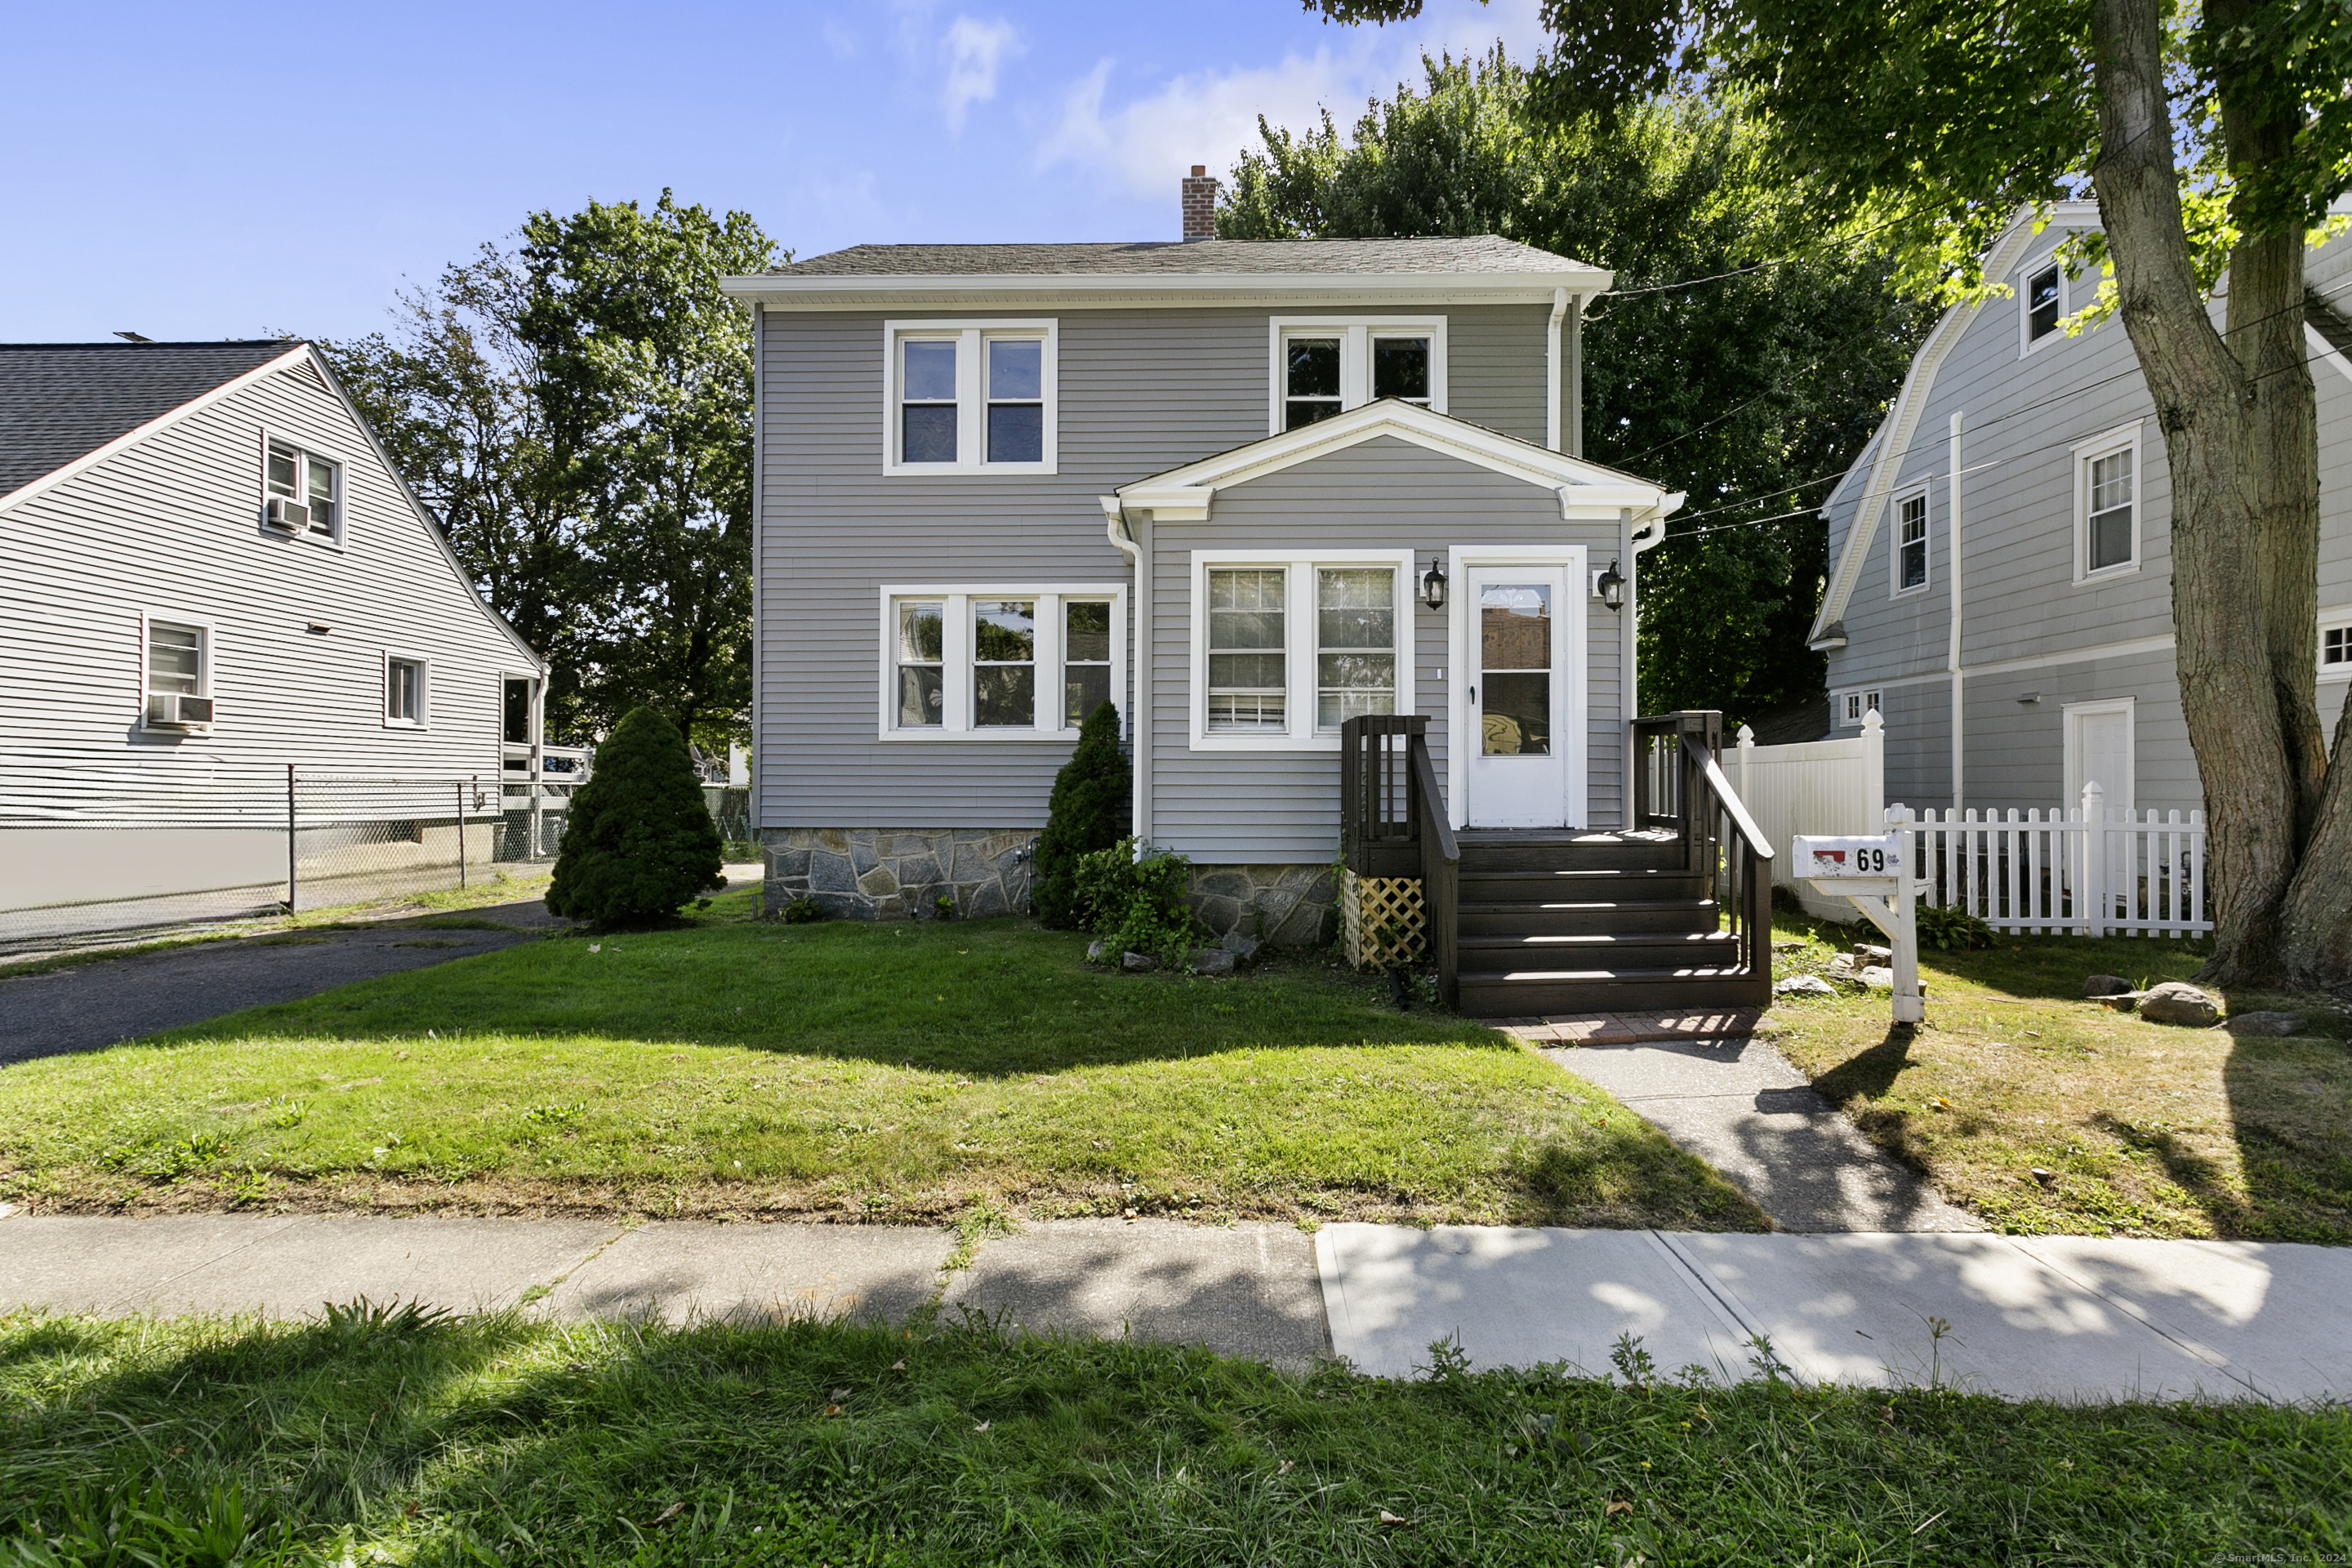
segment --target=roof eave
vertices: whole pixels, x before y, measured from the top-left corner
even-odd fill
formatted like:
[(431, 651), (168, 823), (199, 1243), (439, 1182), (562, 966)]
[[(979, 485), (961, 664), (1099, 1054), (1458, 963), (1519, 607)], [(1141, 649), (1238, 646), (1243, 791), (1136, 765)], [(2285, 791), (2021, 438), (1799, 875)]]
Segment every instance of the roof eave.
[(1559, 288), (1587, 297), (1607, 292), (1614, 274), (1600, 268), (1572, 268), (1514, 272), (1129, 274), (1125, 273), (843, 274), (801, 277), (754, 275), (721, 278), (721, 289), (740, 301), (787, 310), (852, 308), (879, 304), (910, 305), (989, 295), (1127, 301), (1139, 296), (1171, 296), (1210, 303), (1224, 298), (1255, 299), (1272, 296), (1393, 294), (1421, 300), (1447, 297), (1498, 303), (1549, 303)]

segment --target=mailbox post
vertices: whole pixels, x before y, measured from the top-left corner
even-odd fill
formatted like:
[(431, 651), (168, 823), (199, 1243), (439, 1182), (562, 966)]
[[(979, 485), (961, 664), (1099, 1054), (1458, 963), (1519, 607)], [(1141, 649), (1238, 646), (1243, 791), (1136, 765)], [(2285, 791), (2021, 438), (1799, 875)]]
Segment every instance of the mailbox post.
[(1792, 871), (1824, 894), (1845, 897), (1887, 936), (1893, 954), (1893, 1017), (1897, 1024), (1924, 1022), (1925, 1009), (1918, 977), (1914, 880), (1904, 862), (1905, 834), (1894, 832), (1876, 836), (1794, 836), (1791, 846)]

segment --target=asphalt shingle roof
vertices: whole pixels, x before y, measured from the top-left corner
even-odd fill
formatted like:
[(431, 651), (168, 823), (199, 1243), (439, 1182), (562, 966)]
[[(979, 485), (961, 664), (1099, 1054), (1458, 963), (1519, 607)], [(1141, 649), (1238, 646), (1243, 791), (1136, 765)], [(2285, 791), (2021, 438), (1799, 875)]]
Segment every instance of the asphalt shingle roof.
[(1583, 263), (1493, 236), (1465, 237), (968, 245), (861, 245), (808, 258), (766, 273), (775, 277), (1036, 274), (1055, 275), (1349, 274), (1535, 273), (1585, 268)]
[(284, 340), (203, 342), (0, 344), (0, 497), (7, 494), (285, 353), (293, 345)]

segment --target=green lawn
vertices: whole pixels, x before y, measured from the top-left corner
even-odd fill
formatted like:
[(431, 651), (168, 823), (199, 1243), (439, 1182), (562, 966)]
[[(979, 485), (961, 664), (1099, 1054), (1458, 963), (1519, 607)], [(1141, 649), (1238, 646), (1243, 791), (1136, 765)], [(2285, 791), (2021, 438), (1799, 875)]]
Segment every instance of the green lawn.
[[(2002, 1231), (2236, 1237), (2352, 1244), (2352, 1021), (2331, 997), (2244, 991), (2225, 994), (2231, 1012), (2279, 1008), (2305, 1016), (2308, 1033), (2282, 1040), (2158, 1025), (2082, 998), (2086, 975), (2115, 973), (2138, 984), (2192, 977), (2203, 955), (2188, 943), (2152, 940), (2010, 937), (1976, 952), (1923, 952), (1928, 1025), (1916, 1033), (1890, 1029), (1885, 994), (1781, 1003), (1765, 1026), (1777, 1044), (1881, 1146), (1933, 1176), (1944, 1192)], [(1811, 922), (1783, 918), (1778, 934), (1810, 938), (1806, 948), (1777, 954), (1777, 973), (1819, 971), (1832, 952)], [(1828, 928), (1833, 942), (1851, 942), (1852, 933)]]
[(2352, 1414), (2263, 1405), (2021, 1405), (1962, 1394), (1571, 1381), (1539, 1371), (1378, 1383), (1333, 1367), (1299, 1379), (1189, 1348), (1003, 1339), (974, 1324), (660, 1328), (540, 1325), (510, 1316), (423, 1325), (348, 1311), (305, 1323), (0, 1316), (0, 1563), (28, 1563), (790, 1564), (799, 1568), (929, 1564), (2090, 1564), (2343, 1561), (2352, 1544)]
[(1323, 961), (1286, 960), (1231, 981), (1106, 973), (1083, 962), (1084, 939), (1021, 921), (785, 926), (751, 921), (750, 893), (735, 893), (681, 930), (551, 939), (234, 1016), (171, 1037), (0, 1071), (0, 1192), (53, 1212), (265, 1205), (936, 1219), (983, 1203), (1039, 1215), (1147, 1213), (1753, 1229), (1763, 1221), (1746, 1198), (1616, 1102), (1484, 1026), (1387, 1005), (1385, 988)]

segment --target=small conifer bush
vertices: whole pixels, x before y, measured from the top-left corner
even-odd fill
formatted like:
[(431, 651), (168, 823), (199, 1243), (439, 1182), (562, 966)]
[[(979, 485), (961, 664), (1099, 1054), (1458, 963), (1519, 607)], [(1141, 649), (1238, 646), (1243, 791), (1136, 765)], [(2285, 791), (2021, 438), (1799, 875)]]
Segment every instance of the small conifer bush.
[(1080, 908), (1076, 868), (1081, 857), (1114, 847), (1129, 830), (1130, 770), (1119, 748), (1119, 715), (1116, 705), (1107, 700), (1084, 721), (1075, 752), (1057, 775), (1049, 803), (1049, 818), (1034, 854), (1032, 896), (1039, 920), (1048, 927), (1073, 928), (1087, 924), (1086, 911)]
[(596, 751), (593, 774), (573, 797), (568, 823), (546, 900), (550, 912), (597, 925), (669, 916), (719, 881), (721, 842), (681, 733), (668, 720), (649, 707), (631, 711)]

